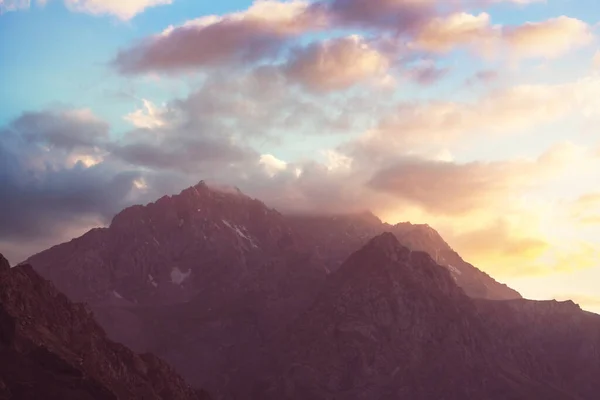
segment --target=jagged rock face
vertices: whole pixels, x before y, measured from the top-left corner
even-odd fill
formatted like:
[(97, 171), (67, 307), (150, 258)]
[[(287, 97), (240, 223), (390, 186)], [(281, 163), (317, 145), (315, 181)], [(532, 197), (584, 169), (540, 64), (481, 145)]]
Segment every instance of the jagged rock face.
[(240, 193), (230, 193), (212, 189), (201, 183), (175, 196), (166, 196), (151, 204), (127, 208), (114, 218), (109, 228), (93, 230), (79, 238), (36, 255), (28, 260), (42, 275), (55, 282), (59, 288), (72, 298), (94, 304), (164, 304), (185, 302), (199, 295), (218, 297), (224, 294), (246, 289), (260, 271), (270, 264), (307, 257), (296, 244), (297, 239), (282, 215), (259, 202)]
[(149, 205), (128, 208), (115, 217), (109, 228), (94, 230), (80, 238), (38, 254), (29, 260), (41, 274), (51, 280), (72, 299), (89, 302), (99, 321), (112, 338), (126, 344), (137, 351), (152, 351), (173, 364), (193, 384), (217, 394), (228, 386), (229, 373), (246, 359), (254, 357), (275, 330), (290, 321), (310, 304), (326, 277), (325, 269), (314, 262), (283, 215), (238, 192), (224, 192), (200, 184), (172, 197), (164, 197)]
[(438, 264), (447, 268), (457, 283), (470, 296), (476, 298), (499, 299), (514, 299), (521, 298), (520, 294), (507, 286), (496, 281), (488, 275), (463, 260), (443, 239), (437, 231), (427, 225), (416, 225), (408, 223), (402, 223), (395, 225), (386, 224), (373, 215), (368, 213), (352, 215), (324, 216), (303, 216), (297, 215), (288, 217), (292, 225), (300, 234), (306, 246), (316, 250), (316, 255), (326, 267), (329, 272), (335, 271), (350, 254), (364, 245), (373, 237), (387, 231), (393, 233), (401, 244), (413, 250), (427, 252)]
[(270, 370), (256, 383), (255, 399), (416, 399), (421, 400), (446, 399), (452, 400), (479, 399), (498, 400), (515, 399), (595, 399), (600, 390), (598, 352), (600, 317), (582, 311), (570, 302), (561, 306), (551, 302), (475, 300), (466, 296), (446, 269), (436, 264), (430, 256), (422, 252), (414, 252), (400, 245), (390, 232), (375, 238), (348, 259), (328, 280), (313, 306), (284, 331), (270, 350), (275, 359)]
[[(520, 294), (500, 284), (460, 258), (433, 229), (425, 225), (400, 224), (390, 227), (369, 213), (345, 216), (285, 216), (238, 192), (227, 193), (199, 184), (173, 197), (164, 197), (151, 205), (130, 207), (115, 217), (109, 228), (93, 230), (80, 238), (48, 250), (29, 259), (33, 266), (74, 300), (87, 301), (109, 336), (139, 351), (150, 351), (170, 362), (193, 386), (204, 387), (217, 398), (232, 399), (262, 398), (345, 399), (378, 398), (451, 399), (580, 399), (555, 392), (542, 375), (532, 374), (526, 365), (536, 365), (538, 352), (527, 358), (516, 357), (507, 342), (528, 355), (532, 342), (514, 342), (498, 336), (511, 334), (494, 326), (503, 324), (502, 312), (489, 311), (499, 319), (489, 322), (477, 298), (518, 300)], [(450, 383), (431, 385), (442, 377)], [(366, 244), (370, 245), (352, 256), (353, 252)], [(371, 237), (390, 232), (370, 242)], [(502, 308), (514, 303), (500, 302)]]
[(555, 387), (573, 395), (574, 398), (595, 399), (600, 391), (598, 379), (600, 375), (600, 315), (582, 311), (580, 307), (571, 301), (562, 302), (552, 301), (531, 301), (523, 299), (497, 302), (478, 299), (475, 303), (481, 314), (485, 316), (488, 335), (494, 338), (500, 351), (515, 364), (519, 365), (528, 375), (540, 381), (551, 382)]
[(22, 265), (15, 268), (1, 268), (0, 273), (0, 398), (31, 400), (36, 399), (126, 399), (133, 398), (156, 399), (207, 399), (207, 395), (192, 389), (167, 364), (150, 354), (137, 355), (122, 345), (108, 340), (104, 331), (97, 324), (88, 308), (80, 304), (73, 304), (47, 281), (42, 278), (28, 265)]

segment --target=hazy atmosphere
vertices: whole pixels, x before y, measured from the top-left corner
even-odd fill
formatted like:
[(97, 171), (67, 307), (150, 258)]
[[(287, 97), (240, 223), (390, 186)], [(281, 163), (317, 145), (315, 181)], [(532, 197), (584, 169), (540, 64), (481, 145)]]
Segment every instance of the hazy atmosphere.
[(585, 309), (600, 312), (600, 53), (598, 0), (316, 0), (312, 1), (82, 0), (0, 0), (0, 248), (13, 265), (50, 246), (75, 238), (93, 227), (106, 226), (123, 207), (153, 201), (203, 180), (233, 186), (283, 212), (337, 213), (370, 210), (386, 222), (428, 223), (465, 259), (530, 299), (572, 299)]

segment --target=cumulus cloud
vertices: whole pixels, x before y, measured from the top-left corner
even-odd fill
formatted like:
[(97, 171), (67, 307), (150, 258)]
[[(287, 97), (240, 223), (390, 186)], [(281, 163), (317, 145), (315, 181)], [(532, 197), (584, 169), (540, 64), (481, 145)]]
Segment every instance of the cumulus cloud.
[(460, 45), (474, 45), (481, 46), (493, 39), (494, 31), (490, 23), (490, 16), (486, 13), (481, 13), (477, 15), (473, 15), (465, 12), (461, 12), (446, 16), (434, 18), (426, 23), (418, 32), (413, 45), (423, 49), (435, 52), (446, 52), (451, 50)]
[[(466, 12), (448, 13), (447, 9), (439, 6), (449, 3), (436, 0), (328, 0), (313, 1), (295, 0), (282, 2), (274, 0), (255, 0), (247, 10), (223, 15), (211, 15), (188, 21), (178, 26), (170, 26), (161, 33), (147, 38), (118, 52), (113, 64), (122, 74), (134, 74), (156, 72), (172, 73), (199, 68), (205, 69), (223, 65), (240, 67), (278, 60), (291, 49), (291, 62), (295, 64), (295, 76), (312, 83), (305, 75), (311, 75), (310, 65), (314, 65), (317, 56), (321, 56), (327, 61), (323, 67), (337, 66), (350, 51), (361, 60), (360, 68), (379, 68), (381, 57), (375, 58), (374, 48), (366, 49), (364, 40), (359, 47), (348, 40), (329, 40), (300, 51), (294, 46), (302, 35), (327, 29), (360, 30), (388, 43), (395, 42), (396, 50), (408, 48), (413, 51), (447, 52), (459, 46), (468, 46), (486, 54), (494, 54), (506, 46), (520, 56), (534, 56), (551, 57), (562, 54), (574, 47), (587, 44), (592, 36), (590, 27), (580, 20), (564, 17), (512, 27), (493, 26), (489, 14), (482, 12), (476, 15)], [(470, 5), (482, 6), (489, 5), (491, 1), (481, 0)], [(455, 1), (450, 6), (459, 6), (461, 2)], [(507, 2), (526, 4), (521, 1)]]
[(474, 102), (450, 102), (434, 101), (422, 103), (402, 103), (391, 113), (383, 118), (377, 126), (347, 145), (354, 156), (366, 159), (386, 157), (410, 146), (414, 149), (432, 144), (445, 145), (472, 135), (503, 134), (518, 132), (558, 120), (575, 112), (587, 115), (594, 112), (600, 93), (600, 80), (593, 78), (587, 78), (571, 83), (555, 85), (522, 85), (490, 91)]
[(592, 42), (593, 36), (590, 25), (580, 20), (564, 16), (559, 17), (540, 22), (533, 22), (527, 23), (521, 26), (505, 28), (503, 34), (503, 39), (517, 55), (524, 56), (538, 56), (552, 58), (562, 55), (572, 49), (586, 45)]
[[(63, 0), (64, 4), (70, 11), (84, 13), (94, 15), (112, 15), (124, 21), (130, 20), (147, 9), (153, 7), (171, 4), (173, 0)], [(7, 11), (12, 11), (29, 8), (32, 0), (0, 0), (0, 13)], [(50, 0), (36, 0), (38, 6), (44, 6)]]
[(0, 240), (7, 239), (27, 240), (48, 237), (85, 221), (89, 224), (105, 220), (128, 203), (126, 199), (132, 193), (133, 183), (138, 173), (101, 162), (86, 163), (105, 145), (106, 125), (87, 111), (74, 110), (26, 113), (0, 132), (0, 230)]
[(135, 111), (126, 115), (124, 119), (129, 122), (134, 126), (138, 128), (144, 128), (151, 129), (160, 127), (165, 125), (161, 115), (163, 111), (150, 101), (146, 99), (142, 99), (143, 108), (135, 110)]
[(418, 31), (412, 44), (414, 47), (434, 52), (444, 53), (452, 50), (460, 46), (470, 47), (483, 54), (491, 56), (504, 49), (512, 57), (520, 58), (535, 57), (554, 58), (564, 54), (574, 49), (591, 43), (594, 37), (590, 25), (580, 20), (564, 16), (539, 22), (528, 22), (522, 25), (512, 26), (492, 25), (490, 15), (483, 12), (476, 15), (465, 12), (459, 12), (445, 16), (436, 17), (424, 24), (422, 28)]
[(79, 12), (95, 15), (113, 15), (122, 20), (129, 20), (141, 13), (148, 8), (171, 4), (173, 0), (91, 0), (63, 0), (66, 6), (70, 11)]
[(332, 0), (330, 1), (316, 1), (311, 7), (312, 12), (327, 16), (331, 24), (338, 26), (350, 27), (390, 29), (397, 32), (406, 32), (415, 29), (425, 20), (435, 13), (436, 0)]
[(208, 16), (189, 21), (181, 26), (170, 27), (160, 34), (146, 39), (130, 48), (119, 52), (114, 62), (120, 72), (128, 74), (157, 71), (171, 71), (197, 67), (208, 67), (230, 62), (251, 62), (264, 58), (276, 56), (288, 38), (299, 34), (313, 27), (318, 26), (320, 22), (307, 14), (308, 2), (296, 1), (282, 3), (274, 0), (264, 0), (255, 2), (248, 10), (223, 16)]
[(310, 90), (318, 92), (346, 89), (351, 87), (358, 83), (385, 79), (390, 63), (386, 56), (370, 46), (363, 38), (357, 35), (347, 37), (337, 38), (315, 43), (305, 48), (300, 48), (295, 51), (291, 58), (283, 68), (285, 74), (293, 81), (299, 82)]
[(411, 157), (404, 157), (376, 171), (368, 183), (371, 188), (391, 194), (398, 198), (411, 202), (421, 207), (430, 214), (459, 215), (502, 204), (506, 199), (507, 194), (513, 192), (518, 193), (529, 190), (543, 180), (552, 176), (556, 168), (561, 169), (569, 161), (559, 158), (549, 158), (548, 154), (568, 150), (568, 145), (558, 147), (554, 147), (545, 152), (536, 160), (517, 160), (509, 161), (460, 163)]

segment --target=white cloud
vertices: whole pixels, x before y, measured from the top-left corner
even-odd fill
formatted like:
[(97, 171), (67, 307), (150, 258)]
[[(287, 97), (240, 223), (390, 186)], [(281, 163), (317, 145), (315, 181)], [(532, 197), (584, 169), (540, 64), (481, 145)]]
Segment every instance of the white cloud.
[(126, 115), (124, 119), (136, 127), (141, 128), (152, 129), (164, 126), (165, 124), (163, 117), (164, 110), (155, 106), (151, 101), (142, 98), (143, 108)]
[(67, 8), (72, 11), (85, 13), (95, 15), (113, 15), (122, 20), (129, 20), (141, 13), (147, 8), (163, 5), (171, 4), (173, 0), (64, 0)]
[(593, 61), (593, 65), (595, 69), (600, 69), (600, 50), (599, 50), (594, 54)]

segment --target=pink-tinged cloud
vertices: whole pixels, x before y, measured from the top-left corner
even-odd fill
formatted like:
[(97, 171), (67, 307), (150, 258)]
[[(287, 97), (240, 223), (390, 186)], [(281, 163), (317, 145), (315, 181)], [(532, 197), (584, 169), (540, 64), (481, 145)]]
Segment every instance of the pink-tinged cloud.
[(120, 72), (128, 74), (158, 71), (169, 71), (200, 67), (210, 67), (225, 63), (242, 63), (275, 56), (288, 39), (320, 25), (322, 22), (307, 13), (308, 4), (300, 1), (282, 3), (270, 0), (256, 2), (247, 11), (221, 16), (209, 16), (190, 21), (179, 27), (170, 27), (161, 34), (148, 38), (128, 49), (120, 51), (115, 59), (115, 63)]
[(408, 32), (416, 28), (425, 20), (435, 14), (435, 7), (438, 0), (334, 0), (328, 1), (316, 1), (311, 7), (312, 12), (322, 15), (327, 15), (332, 25), (350, 27), (388, 29), (397, 32)]
[[(390, 194), (402, 200), (412, 202), (431, 214), (456, 216), (475, 212), (479, 210), (505, 206), (510, 193), (521, 193), (532, 189), (555, 176), (557, 172), (561, 171), (581, 157), (574, 153), (573, 145), (567, 142), (554, 145), (534, 160), (509, 160), (503, 161), (459, 163), (406, 156), (388, 160), (380, 169), (375, 171), (368, 183), (370, 188)], [(369, 163), (365, 160), (362, 165), (365, 169)]]
[(506, 50), (510, 56), (519, 58), (538, 57), (553, 58), (564, 54), (571, 50), (591, 43), (594, 37), (590, 25), (578, 19), (563, 16), (539, 22), (530, 22), (516, 26), (506, 26), (492, 25), (489, 14), (483, 13), (475, 15), (464, 12), (460, 12), (444, 16), (436, 17), (425, 23), (415, 36), (412, 46), (416, 48), (433, 52), (444, 53), (461, 46), (471, 48), (478, 52), (487, 56), (492, 56), (501, 50)]
[(493, 91), (472, 102), (434, 102), (401, 104), (390, 114), (382, 118), (377, 126), (347, 145), (353, 156), (366, 159), (389, 157), (407, 148), (417, 149), (430, 146), (434, 144), (442, 146), (471, 137), (492, 134), (512, 134), (561, 119), (575, 112), (584, 113), (596, 111), (600, 94), (600, 81), (596, 79), (583, 79), (569, 84), (555, 85), (522, 85)]
[(79, 12), (95, 15), (113, 15), (122, 20), (129, 20), (141, 13), (148, 8), (171, 4), (173, 0), (64, 0), (65, 5), (70, 11)]
[(505, 28), (503, 31), (503, 39), (512, 51), (516, 52), (519, 56), (538, 56), (551, 58), (559, 56), (574, 48), (580, 47), (591, 43), (594, 37), (590, 26), (586, 23), (580, 20), (564, 16), (541, 22), (533, 22), (518, 26)]
[(490, 23), (490, 16), (486, 13), (481, 13), (477, 15), (473, 15), (465, 12), (461, 12), (445, 16), (433, 18), (421, 27), (415, 37), (414, 44), (418, 48), (434, 52), (447, 52), (458, 46), (465, 45), (473, 45), (480, 46), (494, 39), (494, 31)]
[(337, 38), (315, 43), (305, 48), (296, 49), (288, 63), (283, 67), (283, 71), (290, 80), (300, 83), (311, 91), (320, 92), (347, 89), (359, 83), (379, 81), (386, 78), (390, 63), (386, 56), (371, 46), (360, 36), (354, 35), (349, 37)]

